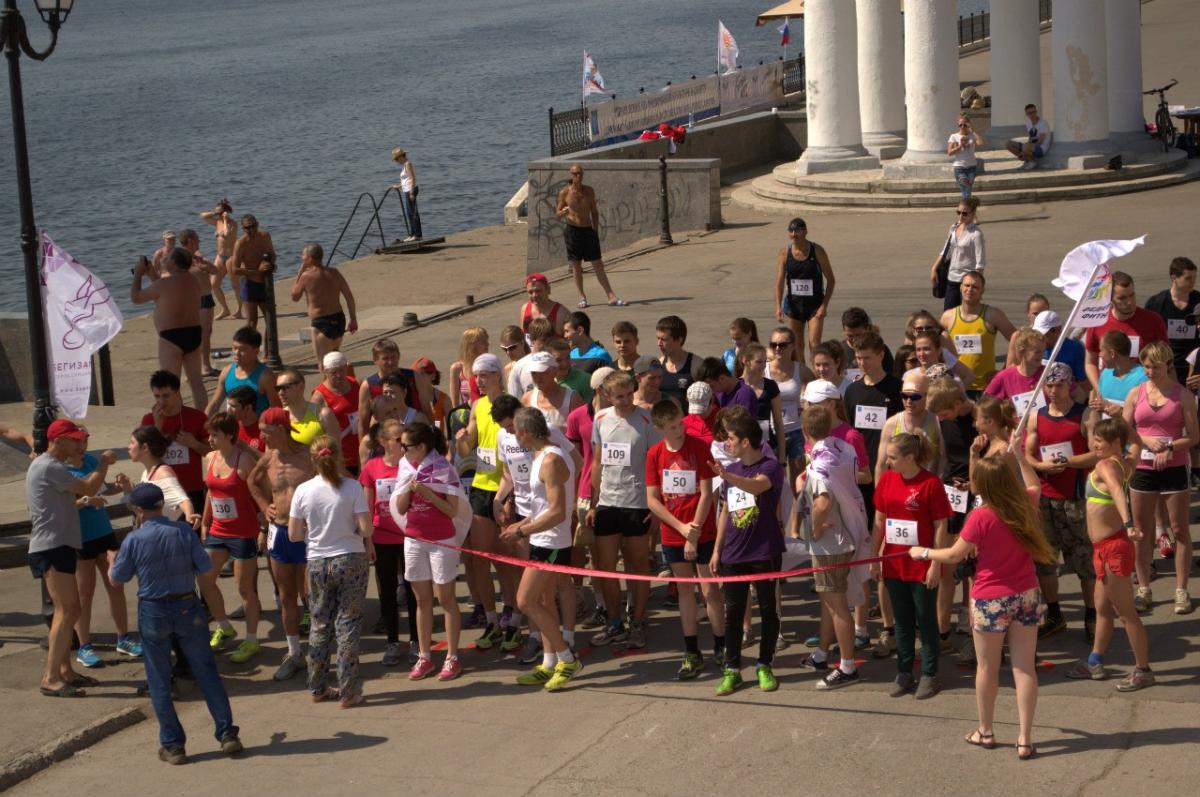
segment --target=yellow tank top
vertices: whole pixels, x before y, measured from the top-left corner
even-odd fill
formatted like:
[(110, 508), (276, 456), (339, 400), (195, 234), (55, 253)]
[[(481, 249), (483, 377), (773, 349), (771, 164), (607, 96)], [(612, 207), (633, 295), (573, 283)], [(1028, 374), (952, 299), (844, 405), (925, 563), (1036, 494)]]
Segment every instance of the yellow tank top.
[(995, 342), (996, 332), (988, 330), (985, 321), (988, 306), (983, 304), (978, 318), (969, 322), (962, 319), (959, 308), (955, 309), (954, 321), (948, 331), (958, 353), (958, 359), (976, 375), (969, 388), (973, 390), (984, 390), (987, 386), (989, 374), (995, 371)]
[(305, 446), (309, 446), (324, 431), (318, 415), (314, 410), (313, 405), (308, 404), (305, 415), (300, 420), (293, 420), (291, 435), (293, 440)]
[(498, 432), (500, 427), (492, 418), (491, 412), (492, 404), (488, 396), (481, 396), (476, 402), (472, 410), (477, 427), (476, 468), (472, 483), (473, 488), (496, 493), (499, 489), (503, 466), (498, 455)]

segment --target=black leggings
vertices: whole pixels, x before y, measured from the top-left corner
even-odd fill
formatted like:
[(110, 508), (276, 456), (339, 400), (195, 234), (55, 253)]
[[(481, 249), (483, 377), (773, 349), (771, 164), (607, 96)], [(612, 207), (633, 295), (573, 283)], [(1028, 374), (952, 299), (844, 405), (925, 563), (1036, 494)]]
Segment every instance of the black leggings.
[(404, 544), (382, 543), (375, 543), (376, 557), (375, 570), (381, 613), (385, 625), (387, 642), (394, 643), (399, 642), (399, 609), (397, 601), (397, 589), (402, 583), (405, 591), (409, 636), (410, 640), (417, 640), (416, 619), (416, 599), (409, 582), (403, 579), (404, 561)]
[[(726, 641), (725, 648), (725, 668), (740, 669), (744, 619), (748, 601), (751, 582), (730, 582), (722, 585), (724, 596)], [(754, 582), (761, 623), (758, 664), (772, 664), (780, 629), (780, 619), (776, 606), (776, 595), (777, 583), (774, 579)], [(781, 571), (781, 557), (775, 557), (770, 560), (744, 563), (721, 563), (719, 575), (743, 575)]]

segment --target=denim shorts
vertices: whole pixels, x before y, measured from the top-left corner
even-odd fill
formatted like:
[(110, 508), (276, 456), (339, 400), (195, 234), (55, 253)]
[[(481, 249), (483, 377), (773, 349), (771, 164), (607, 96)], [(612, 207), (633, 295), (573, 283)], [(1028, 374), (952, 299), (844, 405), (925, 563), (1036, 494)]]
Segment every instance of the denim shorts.
[(805, 452), (803, 431), (798, 428), (785, 433), (785, 438), (786, 454), (789, 459), (803, 459)]
[(215, 535), (210, 533), (204, 541), (204, 547), (209, 550), (223, 549), (228, 551), (233, 560), (254, 560), (258, 557), (257, 537), (253, 538), (228, 537)]
[(1042, 617), (1040, 589), (1034, 588), (1021, 593), (1008, 595), (997, 598), (972, 600), (972, 625), (974, 630), (989, 633), (1005, 633), (1013, 623), (1028, 626), (1036, 626), (1040, 624)]
[(685, 558), (683, 545), (677, 546), (662, 544), (662, 559), (667, 566), (680, 563), (696, 564), (706, 566), (710, 563), (715, 545), (715, 540), (701, 542), (697, 544), (697, 556), (695, 562), (690, 562)]

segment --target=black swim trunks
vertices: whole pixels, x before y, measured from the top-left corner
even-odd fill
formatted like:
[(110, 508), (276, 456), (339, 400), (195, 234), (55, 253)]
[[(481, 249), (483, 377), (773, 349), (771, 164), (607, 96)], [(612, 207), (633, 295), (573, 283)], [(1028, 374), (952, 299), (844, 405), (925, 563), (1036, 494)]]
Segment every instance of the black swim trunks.
[(216, 305), (213, 295), (211, 293), (201, 297), (200, 305), (201, 309), (214, 309)]
[(593, 262), (601, 259), (600, 241), (596, 230), (590, 227), (583, 227), (567, 224), (564, 230), (564, 237), (568, 261), (574, 262), (578, 261)]
[(202, 344), (202, 326), (197, 325), (164, 330), (159, 332), (160, 337), (180, 349), (185, 355), (197, 349)]
[(338, 310), (338, 312), (311, 319), (310, 325), (319, 332), (326, 338), (332, 340), (340, 339), (344, 336), (346, 329), (346, 318), (344, 312)]
[(257, 304), (265, 304), (267, 300), (265, 283), (252, 281), (243, 277), (241, 284), (241, 298), (245, 301)]

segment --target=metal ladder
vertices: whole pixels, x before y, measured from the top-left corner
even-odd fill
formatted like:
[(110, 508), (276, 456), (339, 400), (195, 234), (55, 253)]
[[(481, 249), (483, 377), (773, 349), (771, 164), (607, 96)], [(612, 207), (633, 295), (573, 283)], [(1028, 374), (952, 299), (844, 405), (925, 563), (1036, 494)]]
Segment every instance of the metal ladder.
[[(354, 260), (362, 248), (368, 236), (372, 234), (372, 225), (378, 233), (381, 247), (387, 246), (387, 241), (381, 224), (380, 213), (390, 194), (395, 194), (401, 206), (399, 214), (404, 223), (406, 231), (406, 237), (412, 233), (403, 209), (398, 187), (392, 186), (387, 189), (378, 202), (370, 192), (360, 194), (349, 216), (335, 242), (327, 254), (325, 265), (330, 266), (336, 253), (348, 260)], [(352, 251), (348, 252), (341, 250), (340, 247), (352, 223), (363, 204), (365, 198), (371, 209), (371, 214), (363, 231)]]

